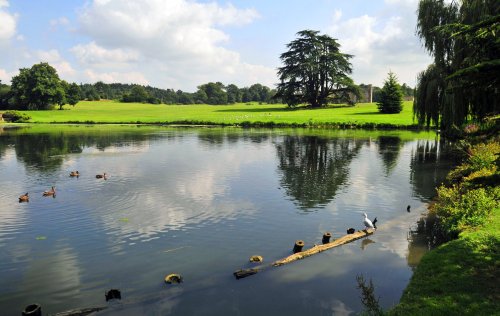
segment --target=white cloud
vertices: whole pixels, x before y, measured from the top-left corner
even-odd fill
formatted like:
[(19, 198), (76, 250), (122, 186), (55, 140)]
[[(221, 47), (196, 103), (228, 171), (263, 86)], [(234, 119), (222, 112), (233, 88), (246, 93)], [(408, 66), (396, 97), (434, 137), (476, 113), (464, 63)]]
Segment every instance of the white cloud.
[(9, 83), (11, 79), (15, 74), (14, 72), (8, 72), (7, 70), (3, 69), (0, 68), (0, 79), (4, 85)]
[(415, 13), (417, 2), (412, 0), (386, 0), (387, 9), (379, 15), (364, 15), (345, 20), (335, 20), (329, 31), (334, 38), (338, 38), (344, 52), (354, 55), (351, 61), (353, 65), (353, 77), (357, 83), (371, 83), (381, 87), (390, 69), (397, 75), (400, 83), (407, 83), (412, 86), (415, 84), (416, 75), (430, 63), (430, 59), (425, 52), (415, 34), (416, 17)]
[(53, 19), (49, 22), (51, 26), (63, 25), (67, 25), (69, 24), (69, 20), (65, 17), (61, 17), (57, 19)]
[(240, 54), (222, 46), (230, 40), (229, 35), (222, 31), (220, 27), (236, 27), (253, 22), (260, 15), (253, 9), (239, 9), (230, 4), (223, 6), (216, 3), (200, 3), (184, 0), (163, 1), (159, 0), (147, 1), (127, 0), (123, 1), (113, 0), (96, 0), (84, 8), (80, 15), (81, 31), (94, 40), (89, 44), (75, 46), (72, 51), (78, 59), (92, 69), (110, 59), (129, 64), (121, 66), (121, 72), (137, 71), (133, 63), (140, 59), (142, 65), (148, 65), (141, 70), (153, 85), (165, 88), (179, 88), (189, 91), (194, 91), (197, 85), (211, 81), (218, 81), (247, 85), (257, 82), (272, 84), (275, 80), (275, 69), (250, 64), (240, 60)]
[(9, 6), (8, 1), (4, 0), (0, 0), (0, 41), (10, 39), (16, 34), (17, 15), (9, 13), (3, 9)]
[(123, 83), (131, 83), (135, 84), (146, 85), (150, 84), (149, 82), (141, 72), (97, 72), (91, 69), (86, 69), (84, 72), (84, 77), (90, 82), (94, 83), (100, 81), (107, 83), (114, 83), (118, 82)]
[(135, 62), (139, 59), (139, 55), (137, 51), (130, 49), (106, 49), (98, 45), (94, 41), (85, 45), (81, 44), (74, 47), (70, 50), (76, 57), (81, 63), (89, 65), (106, 65), (118, 63), (118, 64), (123, 63)]
[(46, 51), (35, 51), (35, 58), (39, 60), (36, 62), (48, 62), (51, 66), (55, 68), (60, 78), (69, 81), (74, 81), (75, 77), (77, 73), (75, 69), (71, 65), (70, 63), (61, 56), (58, 50), (54, 49)]

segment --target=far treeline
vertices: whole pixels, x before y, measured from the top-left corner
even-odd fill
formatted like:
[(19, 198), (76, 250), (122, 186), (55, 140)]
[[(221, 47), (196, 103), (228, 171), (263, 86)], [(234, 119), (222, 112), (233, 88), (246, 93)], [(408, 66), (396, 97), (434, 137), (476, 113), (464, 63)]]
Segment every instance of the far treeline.
[[(12, 79), (12, 85), (7, 85), (0, 82), (0, 109), (11, 110), (42, 110), (51, 109), (55, 106), (61, 107), (66, 104), (75, 105), (79, 100), (97, 101), (102, 99), (117, 100), (124, 102), (129, 102), (159, 104), (203, 104), (220, 105), (253, 102), (271, 104), (284, 102), (277, 94), (277, 90), (258, 83), (241, 88), (234, 84), (225, 85), (220, 82), (211, 82), (198, 86), (198, 90), (193, 93), (170, 89), (162, 89), (154, 87), (134, 84), (112, 83), (97, 82), (93, 84), (83, 84), (69, 83), (60, 79), (55, 69), (47, 63), (42, 62), (31, 67), (20, 69), (20, 73)], [(369, 102), (368, 92), (371, 86), (360, 83), (359, 88), (362, 93), (356, 102)], [(412, 88), (403, 83), (401, 90), (405, 99), (411, 100), (414, 92)], [(381, 87), (372, 86), (372, 102), (379, 102), (381, 98)]]

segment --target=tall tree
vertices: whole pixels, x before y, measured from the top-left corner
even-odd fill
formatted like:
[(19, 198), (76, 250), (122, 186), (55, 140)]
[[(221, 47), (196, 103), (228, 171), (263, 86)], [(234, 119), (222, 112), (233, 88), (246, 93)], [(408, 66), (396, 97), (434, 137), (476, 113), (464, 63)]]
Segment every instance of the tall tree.
[(500, 93), (500, 41), (498, 37), (500, 30), (500, 6), (496, 0), (468, 0), (456, 1), (432, 0), (421, 0), (418, 7), (417, 32), (422, 40), (425, 47), (434, 58), (434, 63), (418, 76), (414, 105), (414, 112), (420, 124), (436, 124), (446, 131), (453, 126), (459, 126), (469, 119), (481, 119), (488, 115), (494, 115), (499, 113)]
[(64, 96), (64, 90), (61, 84), (61, 81), (55, 69), (47, 63), (42, 62), (34, 65), (30, 68), (21, 68), (19, 75), (13, 77), (11, 89), (13, 95), (20, 109), (39, 110), (49, 109), (52, 105), (59, 104)]
[(203, 90), (206, 93), (207, 97), (207, 103), (210, 104), (227, 104), (227, 101), (228, 97), (226, 91), (224, 91), (224, 86), (223, 84), (219, 82), (213, 83), (214, 82), (209, 82), (198, 87), (199, 90)]
[(359, 97), (359, 92), (352, 79), (348, 76), (352, 71), (349, 59), (353, 56), (340, 52), (340, 46), (336, 40), (327, 35), (320, 35), (318, 31), (304, 30), (297, 33), (298, 38), (287, 44), (288, 51), (279, 56), (285, 66), (278, 68), (278, 75), (281, 82), (277, 85), (277, 95), (291, 107), (304, 103), (308, 104), (312, 107), (319, 107), (324, 106), (331, 102), (349, 102), (352, 93)]
[(82, 97), (80, 87), (75, 83), (71, 83), (66, 91), (66, 99), (67, 103), (73, 106), (80, 101)]
[(228, 100), (227, 100), (229, 104), (231, 104), (241, 102), (241, 93), (239, 88), (234, 84), (230, 84), (226, 86), (226, 91)]
[(403, 95), (400, 86), (394, 73), (389, 72), (388, 76), (381, 91), (380, 100), (377, 104), (378, 108), (381, 113), (393, 114), (394, 113), (400, 113), (402, 110), (402, 99)]

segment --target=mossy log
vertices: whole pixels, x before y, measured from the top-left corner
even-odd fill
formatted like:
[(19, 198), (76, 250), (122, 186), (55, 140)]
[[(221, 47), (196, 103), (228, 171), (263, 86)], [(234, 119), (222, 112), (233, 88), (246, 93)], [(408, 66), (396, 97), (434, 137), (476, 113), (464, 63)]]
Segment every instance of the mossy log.
[(358, 231), (353, 234), (348, 234), (338, 239), (332, 241), (328, 243), (320, 245), (316, 245), (311, 248), (291, 255), (285, 258), (275, 261), (271, 266), (279, 266), (287, 264), (294, 261), (299, 260), (323, 251), (345, 244), (370, 235), (374, 234), (374, 229), (368, 229), (366, 230)]

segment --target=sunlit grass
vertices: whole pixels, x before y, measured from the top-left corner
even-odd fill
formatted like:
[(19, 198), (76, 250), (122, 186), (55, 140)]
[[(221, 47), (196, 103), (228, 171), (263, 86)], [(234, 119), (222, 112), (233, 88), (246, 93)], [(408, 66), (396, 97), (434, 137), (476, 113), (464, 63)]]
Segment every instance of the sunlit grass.
[(407, 127), (414, 126), (412, 107), (412, 102), (405, 102), (402, 113), (396, 114), (380, 114), (375, 103), (362, 103), (352, 107), (333, 107), (317, 109), (310, 109), (304, 108), (290, 109), (284, 104), (275, 105), (251, 103), (247, 104), (223, 105), (158, 105), (134, 103), (122, 103), (115, 101), (81, 101), (75, 107), (65, 106), (63, 110), (39, 111), (24, 111), (32, 117), (31, 122), (40, 123), (66, 123), (70, 122), (89, 123), (150, 123), (171, 124), (175, 123), (196, 124), (206, 124), (272, 126), (290, 126), (294, 125), (313, 126), (333, 125), (338, 124), (360, 126), (378, 126)]

